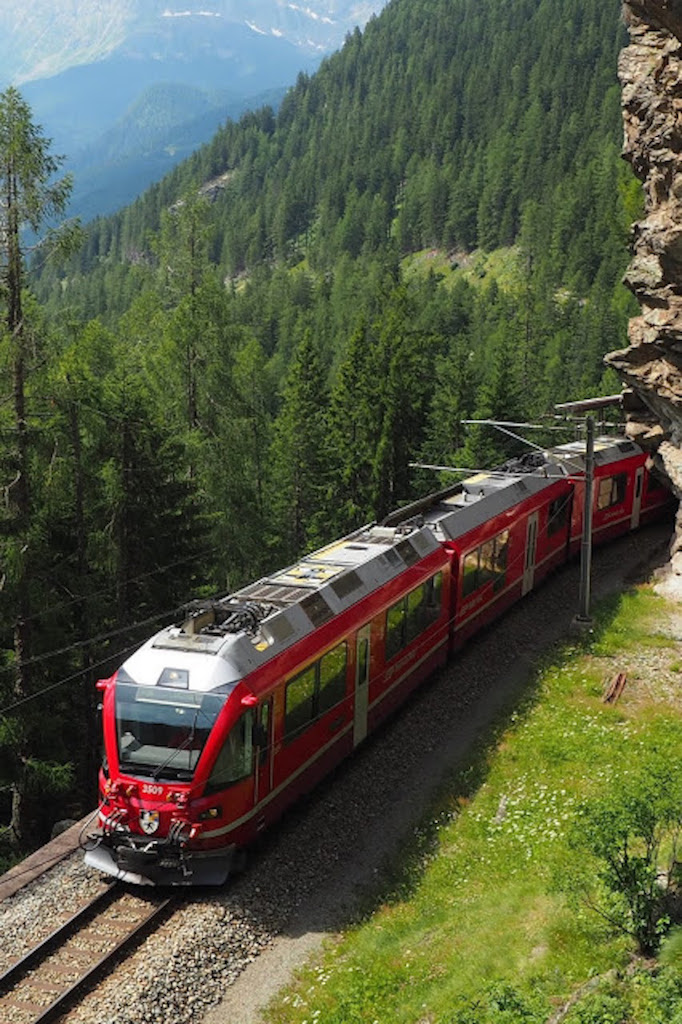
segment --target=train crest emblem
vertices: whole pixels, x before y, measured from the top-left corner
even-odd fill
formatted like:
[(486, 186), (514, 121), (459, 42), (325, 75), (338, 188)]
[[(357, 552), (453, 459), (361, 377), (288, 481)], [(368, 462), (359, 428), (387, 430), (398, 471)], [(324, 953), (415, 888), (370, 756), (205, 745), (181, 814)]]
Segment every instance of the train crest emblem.
[(155, 833), (159, 829), (160, 817), (159, 812), (155, 810), (141, 810), (139, 816), (139, 823), (141, 828), (144, 833), (150, 835)]

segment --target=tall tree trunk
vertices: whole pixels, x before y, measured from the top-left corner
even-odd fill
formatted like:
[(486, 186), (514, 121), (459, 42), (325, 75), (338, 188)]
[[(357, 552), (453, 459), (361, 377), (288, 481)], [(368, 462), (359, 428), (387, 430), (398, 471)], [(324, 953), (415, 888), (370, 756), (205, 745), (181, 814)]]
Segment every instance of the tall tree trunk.
[[(13, 358), (13, 396), (17, 462), (17, 475), (10, 492), (10, 500), (16, 527), (16, 543), (20, 544), (19, 566), (15, 587), (17, 610), (14, 627), (15, 678), (14, 693), (16, 700), (23, 700), (30, 692), (30, 669), (28, 663), (31, 651), (30, 633), (31, 623), (30, 578), (29, 562), (31, 557), (29, 532), (31, 517), (29, 477), (29, 441), (26, 417), (25, 383), (26, 375), (25, 342), (22, 303), (22, 264), (19, 234), (16, 175), (10, 172), (7, 179), (8, 224), (6, 241), (8, 262), (7, 279), (8, 304), (6, 321), (12, 344)], [(26, 835), (25, 806), (25, 767), (28, 756), (28, 740), (25, 729), (20, 728), (20, 739), (16, 752), (17, 772), (12, 791), (12, 812), (10, 824), (10, 840), (17, 849)]]
[(86, 575), (87, 571), (87, 527), (85, 519), (85, 492), (80, 425), (76, 399), (71, 399), (69, 403), (69, 428), (74, 467), (74, 526), (76, 534), (76, 563), (78, 586), (80, 595), (75, 608), (75, 638), (82, 644), (80, 657), (83, 680), (81, 686), (80, 713), (82, 717), (81, 727), (84, 740), (84, 756), (79, 762), (81, 771), (80, 788), (87, 802), (96, 802), (97, 792), (97, 769), (99, 761), (98, 731), (96, 727), (96, 698), (91, 671), (92, 659), (90, 647), (86, 642), (89, 634), (89, 628)]

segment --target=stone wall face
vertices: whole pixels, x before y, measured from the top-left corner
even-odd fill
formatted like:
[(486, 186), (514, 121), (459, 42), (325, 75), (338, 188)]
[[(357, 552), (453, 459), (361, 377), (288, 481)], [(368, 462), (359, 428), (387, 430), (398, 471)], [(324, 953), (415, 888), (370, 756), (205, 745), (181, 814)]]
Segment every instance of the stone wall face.
[(682, 498), (682, 0), (626, 0), (623, 7), (631, 44), (622, 52), (619, 65), (624, 121), (624, 155), (643, 184), (645, 197), (645, 218), (634, 226), (633, 257), (624, 279), (640, 303), (641, 313), (629, 322), (629, 348), (605, 357), (633, 391), (625, 405), (628, 416), (628, 434), (657, 453), (678, 496)]

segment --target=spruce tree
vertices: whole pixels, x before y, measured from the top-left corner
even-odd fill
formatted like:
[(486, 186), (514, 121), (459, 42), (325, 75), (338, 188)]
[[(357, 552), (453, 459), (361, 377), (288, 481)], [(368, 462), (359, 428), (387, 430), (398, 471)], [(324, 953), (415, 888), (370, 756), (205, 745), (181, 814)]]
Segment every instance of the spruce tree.
[[(69, 177), (54, 180), (62, 160), (50, 153), (50, 141), (33, 121), (30, 107), (13, 86), (0, 95), (0, 281), (6, 343), (8, 350), (12, 385), (11, 406), (13, 413), (5, 456), (5, 487), (7, 511), (2, 540), (3, 579), (13, 607), (13, 703), (21, 709), (32, 690), (34, 595), (39, 550), (36, 523), (37, 504), (33, 492), (33, 457), (35, 452), (28, 401), (28, 378), (37, 343), (30, 331), (25, 314), (26, 230), (38, 233), (54, 217), (63, 214), (72, 186)], [(29, 837), (30, 828), (25, 800), (29, 789), (32, 766), (32, 732), (40, 726), (33, 715), (19, 711), (12, 728), (3, 728), (13, 754), (10, 842), (17, 847)]]
[(295, 352), (292, 364), (284, 385), (281, 411), (275, 423), (272, 451), (276, 521), (280, 526), (280, 547), (285, 560), (290, 560), (323, 539), (327, 532), (322, 513), (328, 468), (327, 445), (327, 390), (318, 348), (310, 331), (306, 331)]

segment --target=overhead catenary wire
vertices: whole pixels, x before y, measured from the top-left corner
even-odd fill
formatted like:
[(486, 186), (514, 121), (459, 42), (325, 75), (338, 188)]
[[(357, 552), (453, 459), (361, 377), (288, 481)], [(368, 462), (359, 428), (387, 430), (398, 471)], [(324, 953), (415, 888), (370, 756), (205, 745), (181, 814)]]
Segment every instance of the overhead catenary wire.
[(137, 622), (128, 624), (111, 631), (92, 637), (74, 642), (63, 647), (0, 668), (0, 672), (8, 673), (20, 668), (29, 667), (66, 653), (119, 636), (127, 632), (131, 632), (164, 618), (171, 616), (177, 609), (176, 608), (155, 614)]
[[(486, 425), (513, 428), (524, 428), (529, 429), (566, 432), (574, 423), (579, 424), (583, 422), (582, 420), (574, 421), (575, 420), (568, 421), (562, 426), (543, 424), (536, 424), (524, 422), (493, 420), (494, 419), (463, 419), (458, 422), (467, 425)], [(522, 437), (518, 440), (526, 441)]]
[[(111, 589), (110, 585), (94, 592), (76, 596), (66, 601), (47, 607), (26, 618), (25, 622), (31, 622), (82, 602), (89, 601), (109, 593)], [(126, 577), (122, 582), (125, 586), (135, 583), (197, 559), (197, 553), (195, 552), (182, 558), (137, 575), (132, 577)], [(209, 555), (218, 548), (206, 550), (205, 554)]]
[[(173, 608), (119, 628), (110, 632), (81, 640), (25, 660), (0, 667), (0, 676), (13, 672), (20, 668), (27, 667), (67, 653), (71, 650), (82, 648), (149, 624), (162, 618), (173, 615), (184, 602), (179, 602)], [(75, 598), (50, 607), (27, 617), (26, 621), (31, 622), (78, 603), (90, 600), (109, 592), (109, 587), (102, 590)], [(125, 584), (134, 583), (197, 558), (195, 553), (145, 573), (126, 579)]]
[[(410, 468), (416, 468), (440, 472), (449, 472), (474, 476), (484, 475), (494, 478), (506, 479), (532, 478), (566, 480), (576, 482), (584, 479), (583, 474), (572, 474), (568, 472), (552, 475), (548, 474), (545, 470), (529, 471), (525, 472), (497, 469), (466, 467), (462, 467), (415, 462), (409, 462)], [(462, 483), (466, 483), (465, 479)]]
[(111, 654), (105, 658), (45, 687), (38, 691), (27, 695), (0, 709), (0, 716), (4, 717), (12, 711), (55, 690), (60, 687), (79, 678), (96, 669), (113, 661), (119, 661), (123, 655), (127, 654), (139, 647), (139, 641), (121, 650)]

